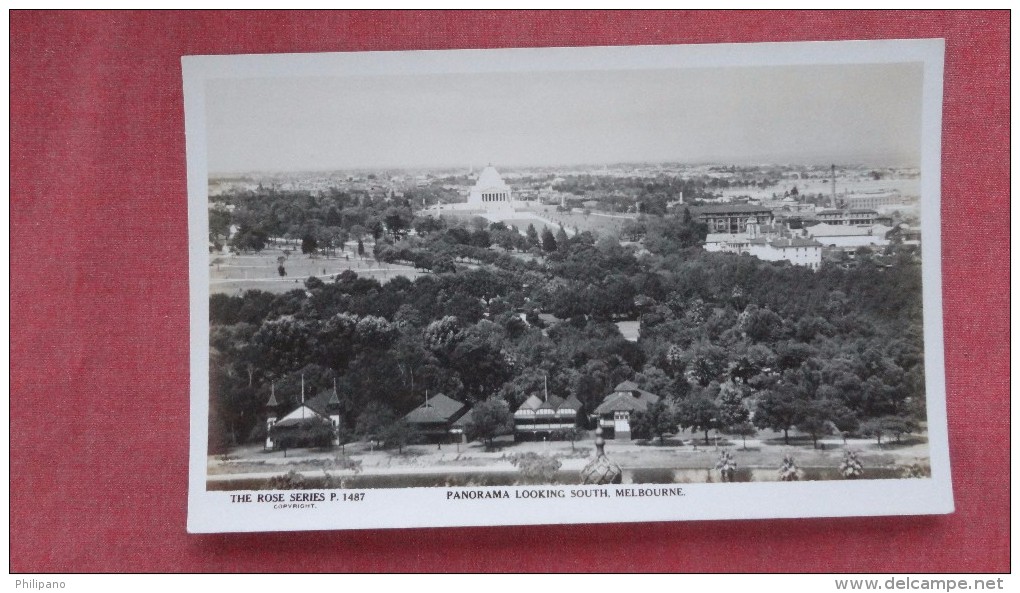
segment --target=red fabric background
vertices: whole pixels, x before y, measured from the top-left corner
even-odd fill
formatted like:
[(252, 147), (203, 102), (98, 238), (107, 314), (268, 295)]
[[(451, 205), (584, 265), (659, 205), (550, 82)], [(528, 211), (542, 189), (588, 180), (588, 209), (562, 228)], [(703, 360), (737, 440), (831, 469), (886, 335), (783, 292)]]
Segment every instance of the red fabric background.
[[(1009, 569), (1009, 271), (1009, 13), (760, 12), (522, 13), (51, 13), (17, 12), (11, 15), (11, 528), (11, 571), (629, 571), (1005, 571)], [(187, 200), (180, 56), (202, 54), (692, 43), (891, 38), (943, 37), (947, 40), (942, 180), (944, 299), (950, 441), (957, 512), (950, 516), (635, 524), (608, 529), (591, 525), (198, 536), (185, 533), (189, 410)]]

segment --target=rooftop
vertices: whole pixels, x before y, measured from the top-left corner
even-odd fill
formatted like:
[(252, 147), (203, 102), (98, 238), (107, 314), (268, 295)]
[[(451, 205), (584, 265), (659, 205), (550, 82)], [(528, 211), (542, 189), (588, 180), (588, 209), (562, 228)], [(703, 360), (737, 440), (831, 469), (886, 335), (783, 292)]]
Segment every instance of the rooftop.
[(815, 247), (821, 247), (822, 244), (812, 239), (796, 238), (780, 238), (769, 242), (769, 245), (775, 248), (792, 248)]
[(595, 409), (595, 413), (600, 415), (617, 411), (645, 411), (650, 405), (659, 401), (659, 396), (641, 389), (634, 383), (630, 381), (625, 381), (616, 386), (613, 393), (607, 396), (599, 406)]
[(772, 209), (764, 206), (745, 204), (718, 204), (720, 205), (700, 206), (691, 208), (692, 215), (729, 214), (772, 212)]
[(502, 189), (508, 189), (507, 185), (493, 166), (489, 165), (482, 170), (474, 187), (479, 190)]
[(439, 423), (448, 422), (456, 417), (467, 406), (442, 394), (438, 394), (428, 398), (425, 402), (410, 412), (405, 416), (405, 420), (410, 423), (417, 424)]

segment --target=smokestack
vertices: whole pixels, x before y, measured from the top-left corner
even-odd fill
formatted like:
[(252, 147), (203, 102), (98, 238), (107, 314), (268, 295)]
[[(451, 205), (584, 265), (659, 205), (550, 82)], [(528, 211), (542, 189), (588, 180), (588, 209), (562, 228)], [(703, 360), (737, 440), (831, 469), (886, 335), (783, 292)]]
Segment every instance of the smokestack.
[(831, 166), (831, 207), (835, 210), (837, 207), (836, 196), (836, 185), (835, 166), (833, 163)]

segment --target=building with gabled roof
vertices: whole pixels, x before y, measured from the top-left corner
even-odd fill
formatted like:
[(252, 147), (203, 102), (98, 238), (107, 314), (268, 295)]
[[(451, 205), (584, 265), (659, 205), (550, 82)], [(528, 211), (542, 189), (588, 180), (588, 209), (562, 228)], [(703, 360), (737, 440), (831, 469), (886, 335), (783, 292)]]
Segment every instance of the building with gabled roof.
[(455, 422), (467, 414), (470, 409), (467, 405), (442, 394), (438, 394), (434, 396), (427, 396), (423, 403), (409, 412), (404, 418), (406, 422), (422, 434), (426, 441), (436, 443), (452, 442), (456, 438), (463, 433), (463, 429), (455, 430)]
[(646, 411), (650, 405), (657, 403), (661, 398), (657, 395), (639, 388), (637, 384), (631, 381), (624, 381), (617, 385), (613, 392), (606, 396), (594, 412), (606, 438), (631, 439), (631, 421), (633, 413)]
[(544, 399), (534, 394), (526, 399), (514, 413), (514, 435), (516, 441), (523, 440), (553, 439), (562, 438), (565, 431), (577, 427), (581, 405), (580, 401), (572, 395), (565, 399), (552, 395), (545, 394)]
[(299, 405), (281, 418), (276, 417), (281, 405), (275, 396), (275, 387), (272, 387), (270, 398), (266, 405), (267, 411), (267, 428), (266, 449), (272, 449), (305, 446), (318, 446), (339, 445), (340, 402), (336, 389), (324, 391), (312, 398), (305, 400), (302, 393), (302, 400)]

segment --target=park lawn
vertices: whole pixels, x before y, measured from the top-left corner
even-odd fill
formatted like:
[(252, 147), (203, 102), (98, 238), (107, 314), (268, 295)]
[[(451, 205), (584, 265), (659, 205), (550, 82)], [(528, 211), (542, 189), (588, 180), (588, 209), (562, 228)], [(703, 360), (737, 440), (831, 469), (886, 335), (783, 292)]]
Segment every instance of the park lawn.
[[(247, 290), (256, 289), (279, 294), (304, 287), (304, 281), (311, 276), (330, 282), (343, 271), (352, 270), (361, 277), (372, 278), (385, 282), (398, 276), (404, 276), (412, 280), (427, 273), (406, 265), (379, 262), (369, 257), (358, 257), (350, 245), (347, 252), (340, 252), (336, 255), (308, 254), (289, 252), (276, 248), (269, 248), (255, 254), (212, 255), (210, 259), (210, 294), (240, 294)], [(287, 276), (280, 276), (278, 268), (282, 264)], [(371, 245), (366, 245), (366, 251), (371, 252)]]

